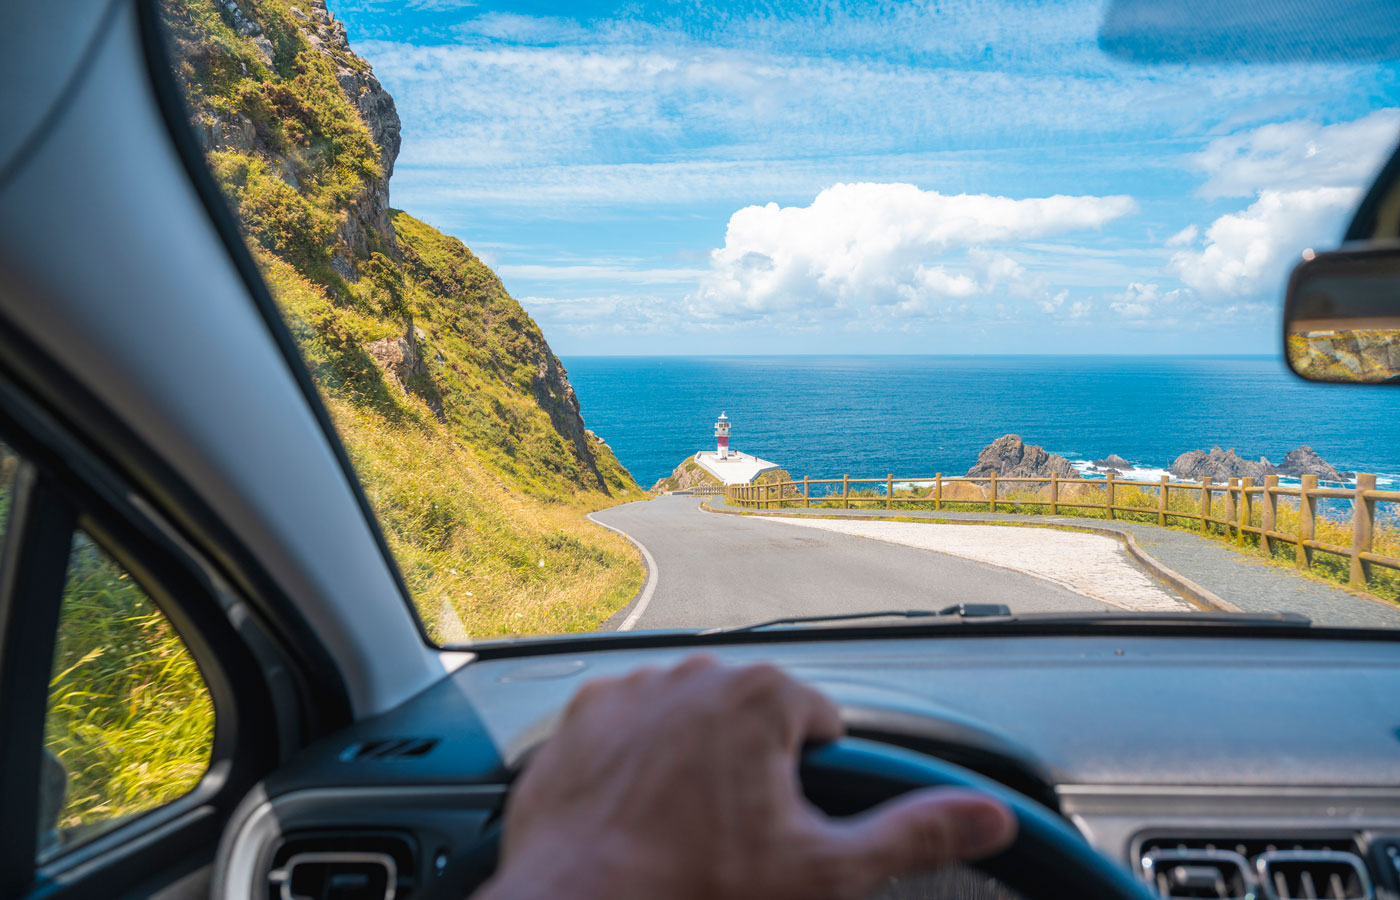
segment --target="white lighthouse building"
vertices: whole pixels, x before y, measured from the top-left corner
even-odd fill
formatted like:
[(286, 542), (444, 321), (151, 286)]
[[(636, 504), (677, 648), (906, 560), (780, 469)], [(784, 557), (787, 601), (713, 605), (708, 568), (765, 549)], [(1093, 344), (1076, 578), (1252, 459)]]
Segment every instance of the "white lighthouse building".
[(716, 450), (697, 452), (694, 458), (696, 463), (726, 484), (747, 484), (761, 473), (779, 468), (778, 464), (730, 448), (731, 423), (726, 414), (722, 411), (714, 426)]

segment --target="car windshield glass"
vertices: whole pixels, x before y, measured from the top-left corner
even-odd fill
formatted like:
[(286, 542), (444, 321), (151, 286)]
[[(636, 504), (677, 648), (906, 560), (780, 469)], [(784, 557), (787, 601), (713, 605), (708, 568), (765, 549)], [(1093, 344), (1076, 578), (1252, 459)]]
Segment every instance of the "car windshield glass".
[[(1340, 244), (1355, 210), (1400, 140), (1400, 14), (1387, 3), (1324, 5), (1163, 2), (556, 3), (551, 0), (159, 0), (171, 61), (196, 136), (323, 396), (431, 639), (443, 645), (515, 636), (657, 629), (725, 629), (778, 620), (781, 627), (842, 627), (856, 614), (897, 610), (879, 624), (981, 628), (1005, 615), (927, 615), (961, 604), (1008, 606), (1010, 615), (1247, 614), (1369, 628), (1400, 626), (1400, 391), (1311, 384), (1288, 372), (1279, 315), (1292, 267)], [(1288, 338), (1321, 371), (1400, 377), (1400, 347), (1314, 330)]]

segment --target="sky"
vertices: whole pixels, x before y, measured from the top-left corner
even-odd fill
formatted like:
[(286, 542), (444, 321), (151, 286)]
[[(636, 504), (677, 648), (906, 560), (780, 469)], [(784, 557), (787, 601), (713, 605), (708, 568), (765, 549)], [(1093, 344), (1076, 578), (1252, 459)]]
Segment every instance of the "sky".
[[(1349, 53), (1363, 36), (1400, 34), (1400, 13), (1375, 0), (1336, 0), (1363, 24), (1321, 41), (1316, 24), (1297, 19), (1301, 40), (1292, 46), (1256, 39), (1227, 13), (1235, 0), (1123, 0), (1092, 2), (665, 2), (328, 0), (353, 44), (397, 101), (404, 141), (390, 186), (392, 204), (459, 238), (489, 264), (538, 323), (558, 355), (865, 353), (1278, 353), (1282, 286), (1304, 250), (1335, 247), (1365, 189), (1400, 139), (1400, 66), (1383, 52)], [(1227, 30), (1202, 38), (1169, 22), (1175, 7)], [(1282, 22), (1311, 5), (1301, 0), (1274, 0)]]

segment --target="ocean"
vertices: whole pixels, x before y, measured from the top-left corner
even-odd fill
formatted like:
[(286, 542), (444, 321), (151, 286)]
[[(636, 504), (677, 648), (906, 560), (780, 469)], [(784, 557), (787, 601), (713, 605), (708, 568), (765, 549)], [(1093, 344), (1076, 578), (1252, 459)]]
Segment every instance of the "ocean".
[(775, 462), (799, 477), (963, 475), (986, 444), (1009, 432), (1080, 464), (1115, 453), (1134, 463), (1134, 476), (1155, 478), (1182, 452), (1219, 445), (1252, 460), (1264, 455), (1277, 464), (1289, 450), (1306, 443), (1340, 470), (1378, 473), (1380, 488), (1400, 484), (1400, 388), (1318, 385), (1298, 380), (1279, 359), (1254, 357), (804, 356), (726, 357), (565, 357), (587, 426), (603, 437), (643, 487), (665, 476), (688, 455), (714, 447), (713, 424), (722, 411), (732, 422), (731, 447)]

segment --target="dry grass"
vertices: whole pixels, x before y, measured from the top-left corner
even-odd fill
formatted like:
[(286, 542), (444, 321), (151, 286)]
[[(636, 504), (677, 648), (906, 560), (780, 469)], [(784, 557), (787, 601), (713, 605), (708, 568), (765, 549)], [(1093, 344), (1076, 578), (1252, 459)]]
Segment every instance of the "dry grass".
[(592, 631), (636, 594), (644, 577), (635, 550), (623, 537), (585, 520), (585, 513), (645, 495), (612, 498), (590, 491), (549, 502), (519, 491), (457, 441), (422, 408), (413, 410), (414, 401), (405, 396), (402, 401), (413, 415), (395, 422), (345, 397), (329, 397), (329, 407), (407, 581), (422, 619), (435, 641), (451, 638), (455, 632), (444, 611), (454, 611), (471, 638)]

